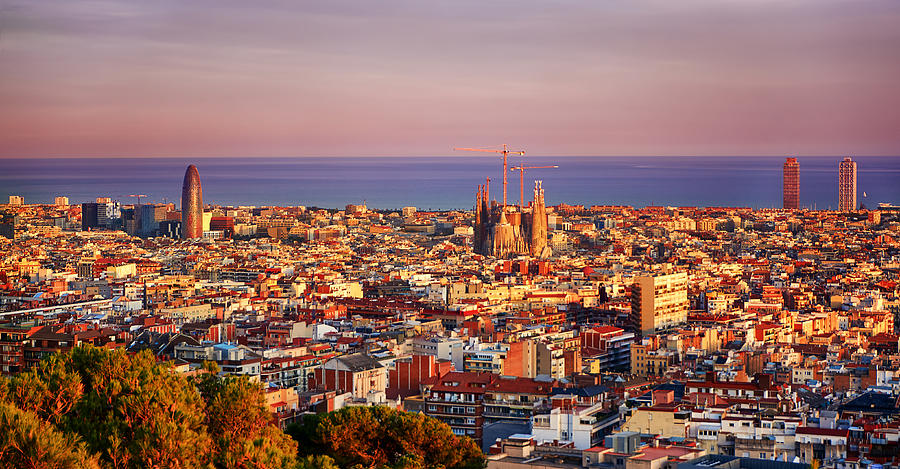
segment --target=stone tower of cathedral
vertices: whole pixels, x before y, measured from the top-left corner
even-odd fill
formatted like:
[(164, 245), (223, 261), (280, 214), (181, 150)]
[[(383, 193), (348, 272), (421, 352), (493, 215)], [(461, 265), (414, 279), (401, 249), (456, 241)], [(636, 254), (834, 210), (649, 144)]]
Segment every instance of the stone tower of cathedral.
[(515, 257), (521, 255), (528, 255), (545, 258), (551, 254), (547, 241), (548, 227), (543, 188), (540, 182), (535, 183), (534, 202), (530, 211), (520, 212), (518, 207), (512, 206), (504, 207), (490, 201), (487, 186), (479, 186), (476, 194), (475, 207), (475, 220), (473, 250), (478, 253), (503, 258)]

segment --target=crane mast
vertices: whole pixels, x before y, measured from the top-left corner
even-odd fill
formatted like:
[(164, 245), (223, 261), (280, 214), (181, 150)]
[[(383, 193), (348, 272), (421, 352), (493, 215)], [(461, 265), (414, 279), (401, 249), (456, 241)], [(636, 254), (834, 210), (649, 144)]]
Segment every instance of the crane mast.
[(550, 166), (519, 166), (511, 168), (510, 167), (510, 171), (520, 171), (520, 212), (524, 211), (524, 175), (526, 169), (539, 169), (556, 168), (560, 167), (556, 165), (552, 165)]
[(503, 206), (506, 207), (507, 205), (508, 165), (507, 157), (511, 154), (525, 156), (525, 150), (520, 150), (514, 151), (508, 150), (507, 144), (503, 144), (503, 149), (465, 148), (454, 148), (454, 150), (463, 151), (498, 153), (502, 155), (503, 159)]

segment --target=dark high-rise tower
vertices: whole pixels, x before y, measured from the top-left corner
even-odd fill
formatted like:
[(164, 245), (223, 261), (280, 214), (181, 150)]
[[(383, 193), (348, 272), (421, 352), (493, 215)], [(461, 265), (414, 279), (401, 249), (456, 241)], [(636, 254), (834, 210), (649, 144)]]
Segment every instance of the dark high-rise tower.
[(796, 158), (787, 158), (783, 168), (783, 209), (799, 209), (799, 164)]
[[(82, 213), (82, 230), (86, 231), (92, 228), (97, 228), (100, 226), (99, 219), (99, 210), (100, 204), (96, 203), (81, 203)], [(105, 206), (103, 208), (105, 211)]]
[(190, 165), (186, 171), (183, 182), (181, 206), (182, 214), (182, 223), (181, 230), (183, 239), (194, 239), (201, 238), (203, 233), (202, 193), (198, 170), (194, 165)]

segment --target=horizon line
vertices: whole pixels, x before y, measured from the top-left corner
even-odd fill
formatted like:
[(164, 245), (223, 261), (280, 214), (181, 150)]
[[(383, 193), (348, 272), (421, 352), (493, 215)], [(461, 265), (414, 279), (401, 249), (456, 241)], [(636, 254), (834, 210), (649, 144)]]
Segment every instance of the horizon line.
[[(64, 159), (236, 159), (241, 158), (260, 159), (345, 158), (439, 158), (462, 157), (480, 158), (472, 154), (458, 154), (430, 155), (271, 155), (253, 155), (249, 156), (241, 155), (226, 156), (220, 155), (188, 155), (180, 156), (172, 155), (150, 156), (9, 156), (0, 156), (0, 160), (41, 160)], [(621, 155), (611, 154), (592, 155), (588, 154), (565, 154), (561, 155), (543, 154), (526, 154), (525, 157), (554, 158), (635, 158), (653, 157), (658, 158), (681, 158), (690, 157), (713, 158), (765, 158), (788, 157), (811, 158), (876, 157), (900, 157), (900, 153), (896, 154), (848, 154), (844, 153), (827, 155), (819, 154), (794, 154), (790, 153), (780, 154), (625, 154)]]

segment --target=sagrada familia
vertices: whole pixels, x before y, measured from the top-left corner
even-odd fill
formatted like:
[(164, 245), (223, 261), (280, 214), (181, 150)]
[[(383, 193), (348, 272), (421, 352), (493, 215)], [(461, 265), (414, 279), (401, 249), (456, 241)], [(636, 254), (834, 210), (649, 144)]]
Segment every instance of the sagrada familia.
[(534, 197), (530, 212), (527, 207), (503, 206), (489, 199), (489, 189), (486, 184), (479, 186), (476, 197), (474, 239), (473, 250), (478, 253), (503, 258), (508, 258), (520, 255), (528, 255), (539, 258), (548, 258), (552, 253), (547, 241), (548, 221), (544, 200), (544, 192), (541, 181), (535, 181)]

